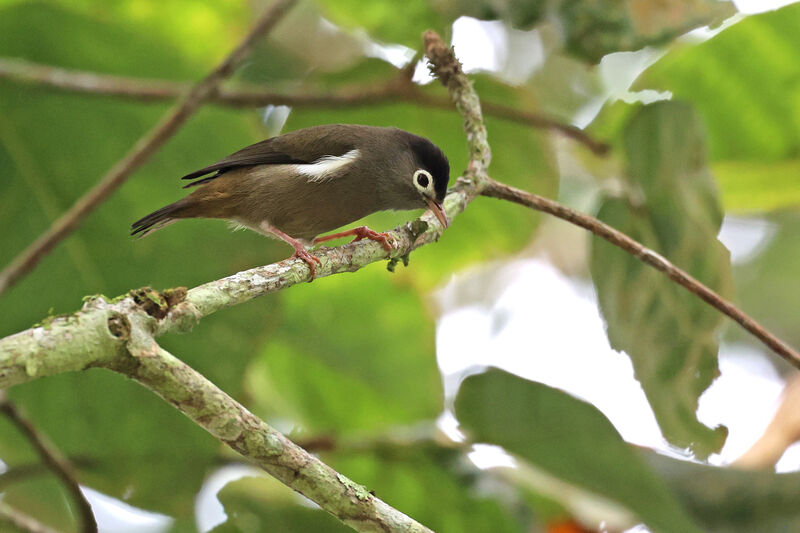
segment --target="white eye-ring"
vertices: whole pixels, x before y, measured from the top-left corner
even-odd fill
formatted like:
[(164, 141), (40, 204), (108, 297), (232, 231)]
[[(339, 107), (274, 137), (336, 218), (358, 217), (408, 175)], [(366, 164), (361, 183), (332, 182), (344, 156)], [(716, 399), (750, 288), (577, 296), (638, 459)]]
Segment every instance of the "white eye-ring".
[(422, 193), (426, 193), (432, 190), (433, 184), (433, 180), (431, 174), (427, 171), (423, 169), (419, 169), (414, 172), (413, 180), (414, 184), (418, 190)]

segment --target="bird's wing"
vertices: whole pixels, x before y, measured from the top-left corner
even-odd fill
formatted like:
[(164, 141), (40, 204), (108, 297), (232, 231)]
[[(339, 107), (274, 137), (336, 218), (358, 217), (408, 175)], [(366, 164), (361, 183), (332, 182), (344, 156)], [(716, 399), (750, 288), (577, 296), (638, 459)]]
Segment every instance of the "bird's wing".
[(309, 128), (317, 131), (307, 131), (302, 136), (298, 131), (265, 140), (242, 149), (213, 164), (188, 174), (181, 179), (189, 180), (215, 173), (214, 175), (187, 185), (189, 187), (206, 182), (234, 168), (257, 165), (284, 164), (302, 165), (300, 172), (311, 180), (318, 179), (326, 179), (335, 170), (354, 160), (359, 155), (346, 126), (333, 126)]

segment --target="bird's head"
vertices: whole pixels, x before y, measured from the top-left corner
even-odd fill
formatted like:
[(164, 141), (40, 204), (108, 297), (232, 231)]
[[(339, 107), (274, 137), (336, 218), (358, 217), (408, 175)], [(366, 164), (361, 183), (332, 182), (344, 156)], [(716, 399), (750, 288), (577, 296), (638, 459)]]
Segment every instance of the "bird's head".
[(440, 148), (427, 139), (414, 135), (408, 142), (414, 158), (415, 168), (412, 176), (410, 176), (411, 182), (425, 204), (433, 212), (444, 228), (448, 227), (449, 223), (443, 207), (443, 203), (447, 190), (450, 174), (450, 168), (449, 161)]

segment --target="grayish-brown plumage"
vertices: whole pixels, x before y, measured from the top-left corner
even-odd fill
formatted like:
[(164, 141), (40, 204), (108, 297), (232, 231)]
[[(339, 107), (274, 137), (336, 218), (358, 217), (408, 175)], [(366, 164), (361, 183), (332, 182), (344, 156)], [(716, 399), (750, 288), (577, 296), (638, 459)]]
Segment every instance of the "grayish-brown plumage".
[[(448, 225), (442, 206), (449, 179), (449, 163), (441, 150), (428, 140), (399, 129), (340, 124), (316, 126), (295, 131), (251, 145), (209, 166), (187, 175), (184, 179), (200, 179), (186, 186), (194, 189), (188, 196), (156, 211), (132, 224), (132, 234), (143, 236), (181, 218), (217, 218), (227, 220), (262, 233), (279, 237), (295, 248), (295, 255), (305, 260), (314, 272), (316, 258), (306, 252), (304, 245), (312, 244), (317, 236), (352, 222), (376, 211), (430, 208), (444, 226)], [(386, 237), (365, 227), (343, 233), (381, 241), (387, 246)]]

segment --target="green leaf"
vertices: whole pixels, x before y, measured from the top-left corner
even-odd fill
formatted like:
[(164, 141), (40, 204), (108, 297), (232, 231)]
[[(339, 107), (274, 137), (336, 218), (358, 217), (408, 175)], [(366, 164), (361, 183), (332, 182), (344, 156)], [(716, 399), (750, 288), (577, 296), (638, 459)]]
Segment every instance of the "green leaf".
[(499, 370), (493, 369), (485, 373), (467, 378), (461, 386), (456, 401), (456, 416), (474, 441), (496, 444), (561, 480), (611, 499), (628, 508), (650, 527), (661, 533), (701, 531), (691, 521), (664, 484), (622, 439), (605, 416), (593, 406), (556, 389), (520, 378)]
[(791, 187), (789, 182), (796, 176), (797, 154), (800, 144), (800, 100), (798, 91), (800, 76), (800, 53), (793, 44), (800, 24), (800, 5), (793, 5), (774, 11), (748, 17), (701, 44), (677, 46), (647, 71), (637, 83), (637, 88), (652, 88), (671, 91), (676, 98), (692, 102), (707, 124), (710, 142), (710, 152), (721, 188), (726, 209), (745, 211), (774, 209), (797, 203), (796, 187)]
[(787, 208), (797, 208), (800, 204), (800, 187), (798, 187), (798, 176), (800, 176), (800, 159), (786, 159), (777, 162), (735, 160), (719, 162), (711, 166), (721, 189), (722, 202), (728, 212), (747, 213), (767, 212)]
[[(675, 445), (689, 448), (699, 457), (703, 458), (720, 449), (728, 432), (724, 427), (708, 428), (696, 420), (697, 399), (718, 374), (717, 357), (719, 328), (724, 317), (700, 299), (631, 255), (600, 239), (592, 242), (591, 270), (612, 348), (628, 353), (665, 437)], [(665, 257), (723, 295), (729, 293), (731, 282), (729, 253), (716, 238), (722, 219), (713, 181), (705, 166), (703, 133), (690, 107), (682, 103), (664, 102), (640, 108), (631, 120), (624, 133), (625, 154), (629, 162), (627, 181), (632, 199), (609, 198), (602, 204), (598, 218)]]

